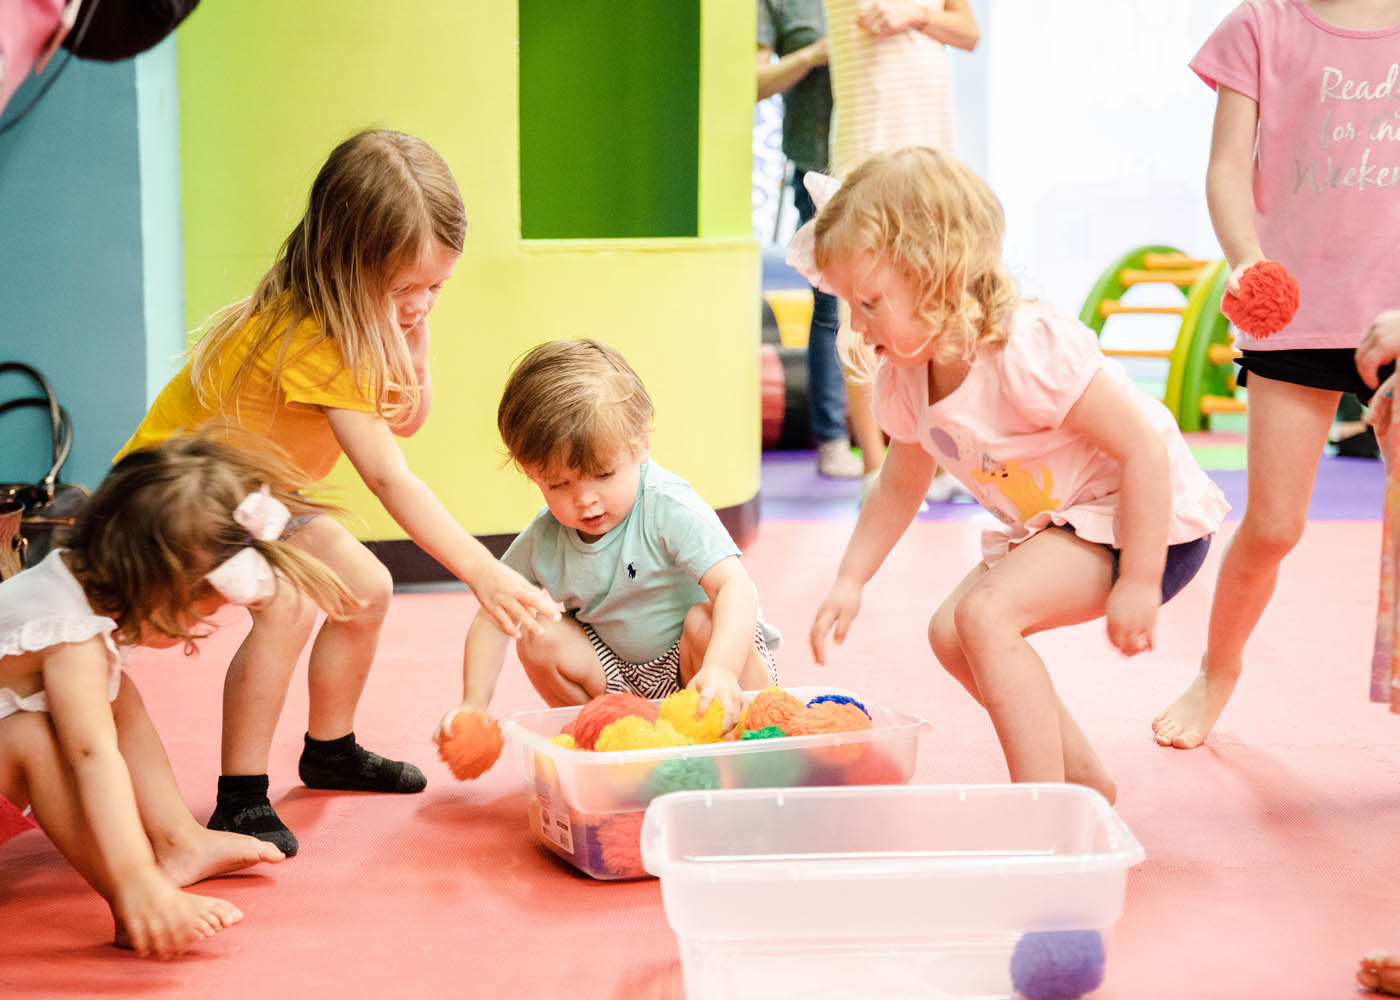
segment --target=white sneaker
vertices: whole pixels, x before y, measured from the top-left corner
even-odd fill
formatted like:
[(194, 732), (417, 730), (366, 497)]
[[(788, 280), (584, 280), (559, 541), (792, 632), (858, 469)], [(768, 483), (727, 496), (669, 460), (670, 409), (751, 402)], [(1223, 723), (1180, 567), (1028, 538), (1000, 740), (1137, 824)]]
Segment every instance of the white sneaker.
[(848, 441), (844, 439), (835, 439), (819, 443), (817, 450), (818, 456), (818, 473), (824, 477), (843, 479), (859, 479), (864, 473), (864, 465), (861, 459), (854, 454)]
[(958, 494), (966, 492), (961, 483), (949, 473), (940, 469), (935, 475), (926, 493), (926, 502), (931, 503), (943, 503), (948, 501)]

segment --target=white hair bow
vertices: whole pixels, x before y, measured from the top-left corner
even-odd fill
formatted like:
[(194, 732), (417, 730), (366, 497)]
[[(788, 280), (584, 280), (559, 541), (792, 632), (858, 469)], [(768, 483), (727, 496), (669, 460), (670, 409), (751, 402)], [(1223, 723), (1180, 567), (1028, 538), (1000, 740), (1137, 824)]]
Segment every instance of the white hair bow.
[[(273, 595), (276, 589), (275, 572), (262, 554), (249, 544), (206, 575), (206, 579), (230, 604), (251, 605)], [(291, 518), (290, 510), (279, 500), (272, 496), (268, 484), (247, 495), (233, 512), (233, 519), (249, 532), (249, 540), (273, 541), (281, 536)]]
[[(813, 286), (823, 291), (830, 291), (822, 286), (822, 277), (815, 261), (815, 217), (799, 227), (789, 242), (786, 260), (789, 266), (805, 277)], [(807, 172), (804, 176), (804, 184), (818, 213), (841, 186), (841, 180), (815, 172)]]

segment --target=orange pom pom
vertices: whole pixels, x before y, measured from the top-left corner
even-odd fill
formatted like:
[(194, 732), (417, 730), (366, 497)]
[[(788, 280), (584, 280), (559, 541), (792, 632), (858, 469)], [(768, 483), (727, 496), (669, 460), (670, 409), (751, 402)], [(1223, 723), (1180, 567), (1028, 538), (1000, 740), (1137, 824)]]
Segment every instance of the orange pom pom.
[(660, 715), (655, 704), (634, 694), (626, 692), (611, 692), (595, 697), (582, 707), (571, 725), (572, 734), (579, 749), (593, 750), (598, 736), (606, 726), (620, 718), (631, 715), (639, 716), (654, 723)]
[(504, 740), (498, 724), (477, 712), (460, 712), (451, 718), (448, 729), (439, 738), (439, 754), (457, 779), (466, 780), (478, 777), (494, 764), (502, 751)]
[(854, 704), (833, 702), (819, 702), (794, 715), (785, 730), (791, 736), (866, 730), (874, 728), (871, 719)]
[(741, 729), (745, 731), (755, 731), (771, 726), (777, 726), (790, 735), (789, 724), (793, 717), (804, 710), (805, 706), (801, 700), (777, 687), (768, 687), (757, 693), (743, 714)]
[(1273, 261), (1260, 261), (1246, 269), (1239, 278), (1240, 290), (1238, 295), (1226, 291), (1221, 302), (1221, 312), (1241, 330), (1254, 337), (1264, 338), (1280, 330), (1291, 321), (1299, 306), (1299, 289), (1296, 281), (1281, 264)]
[(597, 827), (596, 835), (601, 851), (603, 863), (609, 873), (621, 877), (643, 877), (648, 874), (642, 862), (640, 842), (640, 834), (645, 812), (636, 811), (611, 814)]

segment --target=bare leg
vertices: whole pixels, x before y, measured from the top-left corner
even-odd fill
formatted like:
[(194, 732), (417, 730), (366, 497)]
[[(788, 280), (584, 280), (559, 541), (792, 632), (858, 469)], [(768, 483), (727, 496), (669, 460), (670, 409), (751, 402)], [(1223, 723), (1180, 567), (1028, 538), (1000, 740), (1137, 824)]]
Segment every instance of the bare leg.
[(544, 631), (539, 634), (525, 632), (517, 642), (517, 653), (533, 686), (551, 708), (584, 704), (606, 690), (606, 676), (590, 641), (581, 625), (571, 617), (566, 616), (555, 622), (545, 623)]
[(1156, 741), (1161, 745), (1187, 750), (1203, 744), (1232, 694), (1242, 670), (1244, 646), (1273, 594), (1281, 561), (1302, 536), (1316, 472), (1339, 394), (1261, 378), (1250, 378), (1249, 390), (1247, 462), (1248, 500), (1244, 515), (1222, 558), (1211, 609), (1206, 650), (1198, 674), (1186, 689), (1151, 722)]
[(1113, 803), (1117, 785), (1054, 690), (1043, 662), (1024, 638), (1039, 631), (1100, 618), (1111, 582), (1111, 559), (1106, 550), (1061, 531), (1048, 530), (1020, 545), (990, 570), (982, 564), (971, 571), (929, 621), (929, 641), (942, 666), (988, 709), (1003, 749), (1013, 781), (1068, 781), (1094, 788)]
[(207, 830), (194, 819), (181, 795), (164, 748), (134, 684), (124, 674), (119, 694), (113, 705), (120, 750), (127, 763), (141, 819), (161, 870), (176, 886), (185, 886), (216, 875), (236, 870), (261, 862), (275, 863), (285, 859), (281, 851), (269, 843), (242, 834)]
[(1368, 990), (1400, 996), (1400, 955), (1380, 951), (1369, 953), (1361, 959), (1356, 976), (1358, 982)]
[[(679, 669), (681, 685), (686, 685), (699, 671), (713, 631), (713, 607), (709, 601), (702, 601), (693, 606), (686, 614), (679, 650)], [(737, 679), (741, 689), (755, 691), (768, 687), (772, 683), (765, 665), (755, 646), (751, 644), (743, 667)]]
[(165, 930), (154, 940), (147, 938), (143, 953), (164, 957), (184, 951), (192, 944), (242, 920), (241, 910), (226, 901), (187, 893), (172, 885), (158, 868), (135, 874), (127, 882), (117, 883), (100, 855), (99, 838), (82, 811), (74, 775), (63, 759), (47, 713), (19, 713), (0, 720), (0, 792), (18, 806), (31, 803), (36, 821), (81, 876), (106, 900), (113, 914), (116, 945), (130, 948), (131, 940), (121, 914), (138, 910), (144, 916), (158, 914)]

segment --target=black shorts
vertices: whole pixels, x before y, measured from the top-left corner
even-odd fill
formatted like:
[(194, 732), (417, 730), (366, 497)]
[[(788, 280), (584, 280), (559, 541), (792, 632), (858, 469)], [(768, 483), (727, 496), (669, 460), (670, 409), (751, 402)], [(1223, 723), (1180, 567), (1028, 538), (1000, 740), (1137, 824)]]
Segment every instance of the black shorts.
[[(1249, 373), (1253, 373), (1262, 378), (1319, 389), (1354, 393), (1365, 402), (1374, 391), (1364, 383), (1356, 369), (1354, 349), (1317, 349), (1244, 350), (1238, 361), (1241, 369), (1238, 378), (1239, 385), (1246, 386)], [(1381, 369), (1378, 381), (1383, 381), (1395, 369), (1392, 362)]]
[[(1167, 603), (1193, 579), (1203, 564), (1210, 546), (1213, 534), (1189, 542), (1179, 543), (1168, 546), (1161, 584), (1162, 603)], [(1115, 583), (1119, 577), (1121, 550), (1112, 546), (1105, 545), (1112, 555), (1112, 579)]]

